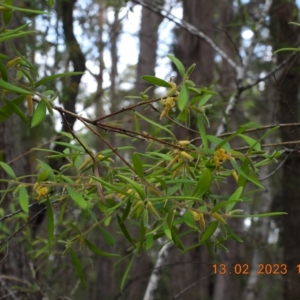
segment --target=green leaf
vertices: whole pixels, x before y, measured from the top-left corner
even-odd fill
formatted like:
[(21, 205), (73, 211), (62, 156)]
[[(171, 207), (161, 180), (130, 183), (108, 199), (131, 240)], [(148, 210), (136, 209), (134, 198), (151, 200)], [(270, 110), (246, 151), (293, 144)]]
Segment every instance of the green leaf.
[[(230, 159), (230, 161), (234, 169), (236, 170), (238, 174), (243, 176), (244, 177), (249, 181), (261, 188), (264, 189), (263, 185), (259, 182), (257, 178), (252, 178), (245, 173), (239, 166), (234, 159)], [(245, 160), (248, 160), (246, 157)]]
[(147, 251), (152, 248), (154, 240), (154, 238), (153, 234), (149, 234), (148, 236), (147, 234), (145, 245), (145, 247)]
[(115, 176), (123, 181), (126, 181), (131, 184), (133, 188), (139, 195), (142, 200), (145, 200), (146, 196), (144, 191), (143, 189), (138, 183), (131, 179), (125, 176), (121, 175), (117, 175)]
[[(242, 162), (241, 169), (246, 175), (249, 175), (249, 165), (247, 160), (245, 160)], [(238, 185), (239, 187), (243, 187), (244, 188), (246, 186), (247, 182), (247, 178), (243, 176), (239, 176), (238, 179)]]
[(195, 62), (194, 64), (191, 65), (188, 69), (185, 75), (185, 77), (189, 77), (190, 75), (194, 70), (196, 66)]
[(27, 72), (27, 70), (22, 69), (24, 68), (20, 68), (19, 67), (18, 72), (21, 72), (21, 75), (23, 75), (27, 78), (31, 85), (32, 86), (34, 86), (34, 80), (30, 74), (31, 73)]
[(54, 215), (52, 205), (49, 199), (49, 197), (48, 196), (46, 201), (47, 213), (47, 219), (48, 233), (48, 237), (49, 251), (50, 253), (50, 249), (53, 243), (54, 235)]
[(68, 143), (64, 142), (60, 142), (56, 141), (57, 142), (53, 142), (58, 145), (65, 146), (67, 148), (75, 150), (80, 152), (85, 153), (85, 151), (82, 147), (82, 146), (75, 145)]
[(207, 168), (205, 168), (202, 172), (202, 173), (197, 184), (192, 196), (194, 197), (198, 197), (202, 199), (202, 198), (206, 193), (209, 189), (211, 185), (212, 179), (213, 178), (212, 175), (211, 171)]
[[(13, 13), (12, 9), (11, 11), (4, 11), (2, 12), (2, 16), (5, 27), (7, 26), (11, 19), (13, 14)], [(11, 0), (5, 0), (5, 4), (12, 5), (13, 5), (13, 1)]]
[(0, 165), (8, 175), (14, 179), (18, 179), (17, 178), (12, 168), (7, 164), (3, 162), (0, 162)]
[(236, 203), (237, 202), (242, 201), (241, 199), (237, 199), (235, 200), (229, 200), (221, 202), (217, 204), (213, 207), (211, 212), (215, 212), (222, 208), (223, 207), (228, 205), (229, 207), (229, 204), (232, 208)]
[(110, 235), (104, 228), (100, 227), (100, 230), (105, 241), (109, 246), (114, 246), (115, 242), (114, 238), (112, 238), (114, 237)]
[[(32, 71), (38, 76), (39, 76), (39, 74), (37, 70), (34, 66), (34, 65), (29, 62), (26, 58), (26, 57), (21, 54), (15, 47), (12, 42), (9, 41), (10, 46), (13, 50), (17, 56), (21, 57), (23, 61), (25, 61), (27, 65), (30, 69)], [(30, 24), (25, 24), (21, 26), (20, 25), (19, 29), (20, 31), (23, 27), (24, 28)]]
[(208, 141), (206, 133), (205, 128), (203, 117), (201, 114), (198, 114), (197, 118), (198, 122), (198, 127), (202, 142), (205, 150), (209, 149), (208, 148)]
[(85, 289), (86, 287), (86, 283), (84, 277), (83, 270), (80, 262), (76, 254), (72, 248), (70, 246), (69, 250), (71, 257), (73, 263), (75, 267), (79, 278), (80, 278), (81, 283)]
[(135, 247), (136, 247), (135, 241), (133, 239), (130, 235), (127, 229), (122, 221), (120, 216), (117, 213), (117, 219), (120, 227), (124, 235), (131, 244)]
[(189, 115), (189, 109), (185, 107), (180, 113), (177, 118), (179, 120), (177, 121), (184, 122), (190, 120), (188, 119)]
[[(137, 253), (140, 254), (143, 248), (144, 244), (144, 240), (146, 232), (146, 229), (143, 218), (141, 218), (140, 223), (139, 229), (140, 233), (139, 244), (137, 249)], [(147, 210), (144, 211), (147, 212)]]
[(217, 228), (218, 226), (218, 221), (213, 221), (202, 235), (200, 241), (200, 243), (203, 243), (209, 239), (213, 234)]
[(54, 2), (54, 0), (48, 0), (48, 6), (51, 8), (53, 6)]
[[(212, 143), (216, 145), (222, 142), (224, 140), (215, 136), (209, 135), (207, 135), (207, 139)], [(227, 143), (223, 144), (222, 148), (226, 150), (226, 152), (229, 152), (231, 148), (230, 149), (230, 145), (227, 141)]]
[(228, 225), (229, 224), (224, 224), (225, 228), (226, 228), (228, 233), (231, 238), (239, 242), (243, 242), (243, 240), (238, 236), (234, 233)]
[(230, 141), (230, 140), (244, 132), (249, 127), (245, 126), (241, 126), (237, 131), (220, 142), (215, 148), (215, 150), (217, 150), (221, 148), (223, 148), (221, 147)]
[(138, 153), (137, 154), (136, 152), (132, 154), (132, 160), (135, 171), (140, 178), (144, 178), (144, 176), (143, 165)]
[(201, 99), (198, 105), (199, 108), (205, 105), (206, 103), (212, 96), (211, 94), (206, 94), (202, 96), (201, 95)]
[(133, 252), (132, 257), (125, 271), (121, 281), (121, 292), (123, 292), (123, 287), (124, 289), (125, 282), (132, 267), (134, 260), (135, 256)]
[(31, 127), (34, 127), (38, 125), (38, 124), (42, 122), (46, 115), (46, 104), (44, 100), (42, 98), (38, 104), (35, 110), (32, 118)]
[(184, 214), (184, 218), (183, 216), (185, 222), (189, 227), (193, 228), (197, 228), (195, 220), (191, 211), (189, 210)]
[(149, 119), (144, 116), (140, 114), (136, 111), (135, 112), (136, 116), (137, 115), (144, 120), (149, 123), (167, 132), (175, 139), (176, 139), (175, 135), (168, 129), (167, 130), (166, 126), (161, 125), (155, 122), (150, 119)]
[(8, 77), (7, 73), (6, 68), (3, 63), (1, 59), (0, 61), (0, 71), (3, 79), (6, 83), (8, 81)]
[[(1, 53), (0, 54), (0, 60), (5, 59), (5, 60), (10, 58), (8, 56)], [(3, 76), (3, 75), (2, 74), (2, 76)]]
[(83, 195), (81, 195), (74, 190), (74, 189), (69, 186), (67, 186), (66, 188), (68, 192), (68, 193), (73, 200), (78, 204), (81, 209), (86, 209), (87, 207), (87, 203), (82, 196)]
[(72, 135), (72, 134), (62, 131), (58, 133), (60, 134), (58, 135), (62, 135), (70, 139), (71, 140), (73, 140), (74, 139)]
[(253, 149), (257, 151), (261, 151), (261, 147), (259, 143), (257, 143), (257, 141), (243, 134), (240, 134), (239, 137), (240, 137), (245, 140), (245, 141), (249, 146), (253, 146)]
[(5, 40), (10, 40), (15, 38), (19, 38), (27, 35), (37, 34), (39, 32), (37, 31), (28, 31), (19, 33), (14, 34), (10, 34), (5, 36), (0, 37), (0, 42), (7, 41)]
[(148, 75), (144, 75), (143, 74), (142, 79), (145, 81), (158, 86), (169, 88), (171, 88), (171, 87), (170, 83), (164, 80), (154, 76)]
[[(14, 111), (11, 109), (11, 105), (5, 104), (0, 110), (0, 122), (2, 122), (4, 121), (12, 115)], [(24, 100), (25, 95), (21, 95), (11, 101), (10, 102), (17, 106), (19, 106)]]
[(49, 177), (51, 170), (47, 169), (45, 170), (44, 170), (40, 173), (37, 175), (37, 181), (40, 182), (44, 181)]
[(232, 214), (231, 217), (243, 218), (258, 217), (268, 217), (284, 215), (288, 215), (288, 213), (284, 212), (269, 212), (271, 213), (255, 214), (248, 214), (240, 215)]
[(88, 248), (95, 253), (101, 256), (108, 257), (119, 257), (119, 255), (117, 254), (108, 253), (101, 250), (88, 240), (85, 237), (84, 240)]
[(178, 230), (174, 225), (171, 230), (171, 234), (172, 240), (175, 246), (182, 250), (184, 250), (184, 246), (180, 239), (179, 240), (178, 234), (179, 236)]
[(287, 51), (300, 52), (300, 48), (283, 48), (276, 50), (273, 54), (273, 55), (279, 53), (280, 52)]
[(25, 114), (23, 112), (14, 102), (10, 101), (5, 98), (4, 99), (4, 100), (8, 106), (9, 106), (11, 110), (17, 114), (22, 120), (23, 121), (26, 123), (27, 123), (27, 118)]
[[(243, 192), (244, 187), (243, 186), (239, 186), (233, 194), (232, 194), (227, 202), (229, 201), (239, 201)], [(232, 202), (234, 203), (228, 205), (227, 207), (226, 205), (226, 212), (229, 212), (234, 207), (235, 203), (236, 202)]]
[(170, 54), (167, 55), (167, 56), (175, 65), (178, 70), (180, 75), (184, 78), (185, 74), (185, 69), (183, 65), (180, 60), (177, 59), (177, 58)]
[(183, 83), (183, 85), (181, 87), (178, 99), (178, 107), (180, 111), (183, 111), (184, 107), (185, 108), (188, 101), (189, 95), (188, 85), (185, 83)]
[(25, 186), (23, 185), (22, 185), (19, 190), (19, 203), (23, 211), (28, 214), (29, 208), (28, 210), (29, 201), (29, 197)]
[(82, 75), (85, 73), (83, 72), (67, 72), (65, 73), (56, 74), (54, 75), (45, 77), (39, 81), (38, 80), (35, 84), (35, 87), (37, 87), (46, 83), (55, 79), (63, 77), (67, 77), (71, 76)]
[(47, 108), (50, 114), (53, 115), (53, 108), (51, 103), (47, 97), (43, 97), (43, 99), (45, 102)]
[(98, 177), (92, 176), (90, 176), (90, 177), (99, 182), (104, 186), (108, 188), (111, 191), (118, 192), (116, 193), (121, 193), (122, 195), (131, 196), (131, 195), (127, 193), (124, 189), (120, 188), (115, 185), (109, 183), (105, 181)]
[(264, 139), (279, 128), (279, 126), (277, 126), (273, 128), (268, 131), (257, 140), (255, 144), (251, 145), (252, 146), (248, 149), (248, 153), (250, 153), (256, 145), (260, 143), (260, 141), (262, 141)]
[(2, 2), (1, 5), (7, 8), (11, 8), (10, 9), (24, 12), (28, 13), (39, 14), (49, 14), (48, 12), (44, 11), (35, 10), (22, 8), (10, 5)]

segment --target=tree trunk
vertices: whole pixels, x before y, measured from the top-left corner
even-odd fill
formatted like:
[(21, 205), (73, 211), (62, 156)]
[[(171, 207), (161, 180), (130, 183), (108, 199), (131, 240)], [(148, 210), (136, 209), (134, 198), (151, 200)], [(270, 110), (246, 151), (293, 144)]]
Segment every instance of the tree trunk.
[[(300, 213), (299, 195), (300, 191), (300, 181), (298, 171), (300, 167), (300, 160), (299, 155), (295, 153), (290, 156), (285, 163), (282, 169), (282, 196), (283, 211), (289, 213), (283, 217), (283, 226), (282, 243), (284, 247), (284, 253), (283, 262), (287, 265), (288, 271), (284, 276), (284, 300), (294, 300), (299, 299), (299, 289), (298, 285), (299, 279), (299, 272), (297, 272), (297, 265), (300, 261), (299, 241)], [(299, 122), (299, 87), (300, 75), (299, 71), (300, 63), (299, 58), (297, 58), (288, 65), (287, 65), (281, 77), (276, 79), (275, 88), (279, 90), (278, 95), (279, 106), (278, 117), (279, 123)], [(296, 47), (299, 34), (299, 27), (287, 24), (292, 21), (299, 22), (294, 13), (298, 9), (294, 1), (274, 0), (271, 12), (271, 32), (273, 40), (273, 49), (276, 50), (282, 47)], [(299, 140), (300, 134), (298, 129), (291, 130), (283, 126), (280, 131), (282, 141)], [(279, 63), (283, 61), (289, 53), (287, 52), (282, 52), (277, 55), (277, 62)]]

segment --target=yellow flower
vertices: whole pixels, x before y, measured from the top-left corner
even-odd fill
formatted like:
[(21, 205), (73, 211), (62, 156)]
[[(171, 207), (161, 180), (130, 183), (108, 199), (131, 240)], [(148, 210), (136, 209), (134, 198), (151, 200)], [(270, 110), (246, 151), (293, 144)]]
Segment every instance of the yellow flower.
[(39, 201), (41, 198), (47, 196), (48, 192), (48, 188), (44, 186), (38, 186), (36, 189), (37, 194), (38, 194), (36, 199)]
[(163, 100), (162, 98), (161, 103), (166, 106), (165, 107), (161, 114), (160, 119), (160, 120), (164, 118), (168, 114), (172, 107), (174, 107), (175, 103), (176, 103), (177, 99), (176, 97), (167, 97), (167, 99)]
[(229, 159), (230, 159), (231, 155), (230, 154), (226, 154), (225, 150), (223, 148), (219, 148), (221, 149), (216, 150), (212, 159), (213, 163), (218, 167), (225, 161)]

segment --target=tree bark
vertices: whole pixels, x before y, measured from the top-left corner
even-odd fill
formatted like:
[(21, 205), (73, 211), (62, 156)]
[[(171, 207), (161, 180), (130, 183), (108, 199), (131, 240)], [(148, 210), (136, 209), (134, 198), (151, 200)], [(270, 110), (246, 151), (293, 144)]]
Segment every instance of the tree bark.
[[(294, 300), (299, 299), (299, 287), (298, 289), (299, 276), (297, 269), (300, 259), (299, 243), (300, 211), (299, 197), (300, 189), (300, 183), (298, 171), (300, 167), (300, 160), (299, 155), (295, 153), (290, 156), (285, 163), (282, 169), (282, 202), (283, 210), (289, 214), (282, 217), (283, 221), (283, 226), (282, 243), (284, 247), (284, 251), (283, 262), (287, 265), (288, 271), (284, 278), (284, 300)], [(275, 82), (275, 88), (278, 89), (278, 99), (279, 104), (278, 111), (278, 119), (280, 123), (299, 122), (299, 86), (300, 76), (299, 69), (300, 65), (299, 56), (295, 60), (286, 67), (283, 73)], [(283, 47), (297, 47), (297, 42), (299, 35), (299, 27), (287, 24), (292, 21), (298, 22), (298, 18), (294, 15), (297, 8), (295, 1), (274, 0), (270, 14), (271, 18), (271, 32), (273, 40), (273, 49), (276, 50)], [(280, 131), (282, 141), (299, 140), (300, 134), (299, 129), (292, 130), (282, 127)], [(282, 52), (277, 54), (277, 62), (278, 64), (286, 58), (289, 52)]]

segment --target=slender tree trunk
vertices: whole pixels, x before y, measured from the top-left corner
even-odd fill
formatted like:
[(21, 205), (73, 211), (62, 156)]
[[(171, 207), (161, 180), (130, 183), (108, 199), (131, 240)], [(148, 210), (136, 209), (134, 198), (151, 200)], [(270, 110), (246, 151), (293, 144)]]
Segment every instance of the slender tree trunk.
[[(300, 188), (300, 183), (298, 171), (300, 167), (300, 160), (298, 154), (292, 154), (285, 163), (282, 170), (282, 194), (283, 210), (289, 214), (283, 217), (283, 228), (282, 241), (284, 248), (284, 253), (283, 262), (287, 265), (288, 271), (284, 276), (284, 300), (294, 300), (299, 299), (299, 272), (297, 272), (297, 264), (299, 264), (300, 258), (299, 244), (300, 210), (299, 198)], [(300, 62), (298, 57), (285, 68), (283, 73), (276, 81), (275, 88), (279, 90), (278, 93), (279, 106), (278, 117), (279, 123), (299, 122), (299, 88), (300, 74), (299, 72)], [(276, 50), (282, 47), (296, 47), (299, 34), (299, 27), (287, 24), (292, 21), (299, 22), (294, 13), (298, 9), (294, 1), (274, 0), (271, 12), (271, 32), (273, 40), (273, 49)], [(300, 134), (298, 129), (292, 130), (282, 127), (280, 131), (282, 141), (299, 140)], [(277, 55), (277, 62), (280, 63), (290, 53), (282, 52)]]

